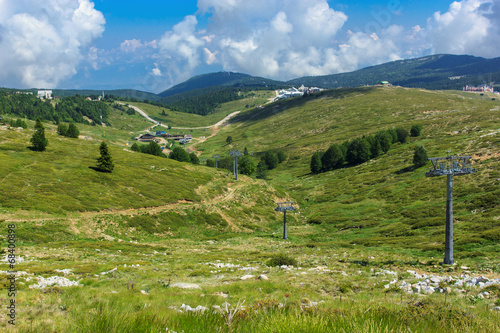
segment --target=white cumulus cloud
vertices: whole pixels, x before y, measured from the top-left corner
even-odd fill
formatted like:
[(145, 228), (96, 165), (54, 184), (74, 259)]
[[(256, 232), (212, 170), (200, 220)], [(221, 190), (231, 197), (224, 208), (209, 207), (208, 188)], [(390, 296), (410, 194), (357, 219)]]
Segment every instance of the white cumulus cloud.
[(500, 42), (500, 0), (465, 0), (458, 2), (453, 2), (446, 13), (437, 12), (427, 20), (427, 37), (428, 41), (432, 46), (432, 53), (472, 54), (471, 55), (487, 57), (496, 57), (500, 56), (499, 48)]
[(76, 73), (77, 67), (84, 57), (93, 40), (101, 36), (104, 30), (105, 20), (101, 12), (95, 10), (93, 2), (86, 0), (55, 0), (47, 1), (25, 0), (0, 0), (0, 65), (0, 81), (5, 85), (27, 87), (54, 87), (62, 80), (70, 77)]

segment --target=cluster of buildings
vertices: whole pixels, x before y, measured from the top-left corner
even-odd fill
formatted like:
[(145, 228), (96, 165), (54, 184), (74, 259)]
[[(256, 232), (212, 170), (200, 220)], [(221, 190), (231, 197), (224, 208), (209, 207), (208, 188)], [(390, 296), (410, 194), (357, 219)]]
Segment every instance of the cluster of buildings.
[(53, 95), (52, 90), (38, 90), (37, 95), (38, 98), (43, 99), (52, 99), (53, 97)]
[(472, 92), (487, 92), (494, 93), (494, 89), (491, 87), (487, 85), (484, 84), (482, 85), (476, 87), (476, 86), (465, 85), (467, 86), (463, 87), (463, 91)]
[(181, 144), (189, 143), (193, 138), (191, 134), (185, 134), (173, 135), (169, 134), (164, 131), (156, 131), (155, 134), (149, 133), (143, 134), (138, 137), (135, 138), (135, 140), (146, 142), (156, 141), (156, 142), (160, 141), (156, 138), (163, 138), (173, 140), (178, 142)]
[(301, 96), (307, 93), (307, 94), (325, 90), (320, 88), (314, 87), (309, 88), (302, 85), (301, 87), (297, 89), (298, 88), (293, 87), (287, 90), (282, 90), (278, 91), (278, 96), (273, 100), (275, 101), (288, 98)]

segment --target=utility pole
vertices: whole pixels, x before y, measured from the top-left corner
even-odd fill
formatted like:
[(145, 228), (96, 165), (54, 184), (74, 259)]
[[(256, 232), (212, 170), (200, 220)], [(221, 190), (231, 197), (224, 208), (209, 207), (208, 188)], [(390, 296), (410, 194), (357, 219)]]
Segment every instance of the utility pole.
[(215, 164), (216, 168), (218, 168), (218, 164), (217, 159), (220, 158), (220, 155), (216, 155), (218, 154), (212, 156), (215, 160)]
[(476, 168), (472, 169), (467, 167), (466, 165), (471, 156), (446, 156), (448, 157), (430, 158), (428, 159), (432, 162), (433, 168), (424, 174), (427, 177), (433, 177), (447, 175), (447, 195), (446, 218), (445, 245), (445, 253), (444, 264), (450, 265), (454, 264), (453, 251), (453, 201), (452, 203), (453, 195), (453, 175), (462, 175), (476, 173)]
[(295, 209), (293, 206), (294, 202), (276, 202), (277, 206), (275, 209), (275, 211), (282, 212), (284, 213), (284, 222), (283, 239), (287, 240), (287, 228), (286, 215), (287, 211), (295, 211)]
[(242, 156), (242, 153), (238, 150), (230, 150), (229, 153), (233, 158), (233, 175), (235, 175), (236, 179), (237, 181), (238, 179), (238, 160), (238, 156)]

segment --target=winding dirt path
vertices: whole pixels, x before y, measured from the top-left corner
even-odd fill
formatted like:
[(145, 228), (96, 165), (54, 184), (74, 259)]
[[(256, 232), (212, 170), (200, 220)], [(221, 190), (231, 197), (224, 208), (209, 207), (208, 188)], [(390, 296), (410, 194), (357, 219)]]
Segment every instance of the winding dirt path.
[[(208, 129), (212, 128), (219, 127), (235, 116), (242, 111), (236, 111), (230, 114), (220, 121), (212, 125), (199, 127), (171, 127), (171, 129), (180, 129), (184, 130), (199, 129)], [(153, 119), (145, 112), (139, 108), (135, 106), (122, 102), (116, 102), (119, 104), (127, 106), (135, 110), (149, 121), (154, 123), (155, 124), (163, 127), (168, 128), (168, 125), (162, 124), (157, 121)]]

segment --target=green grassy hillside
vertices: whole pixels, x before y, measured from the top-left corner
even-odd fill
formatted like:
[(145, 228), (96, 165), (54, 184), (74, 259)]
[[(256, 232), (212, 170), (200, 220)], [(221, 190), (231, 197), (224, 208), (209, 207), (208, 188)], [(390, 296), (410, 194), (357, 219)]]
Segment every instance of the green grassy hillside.
[[(481, 281), (497, 278), (500, 270), (498, 181), (500, 103), (484, 96), (397, 88), (364, 88), (328, 91), (318, 95), (270, 104), (262, 109), (250, 108), (273, 93), (225, 104), (209, 118), (166, 111), (173, 127), (211, 125), (233, 111), (242, 111), (232, 124), (210, 131), (211, 137), (194, 129), (195, 144), (202, 157), (226, 155), (229, 148), (247, 149), (257, 160), (266, 149), (283, 149), (289, 157), (268, 175), (268, 181), (241, 176), (237, 183), (229, 172), (128, 151), (126, 144), (135, 133), (151, 125), (138, 116), (113, 109), (110, 116), (111, 127), (79, 125), (81, 139), (71, 139), (55, 135), (55, 125), (45, 124), (49, 145), (44, 153), (28, 150), (34, 122), (27, 120), (29, 129), (14, 129), (0, 125), (0, 236), (2, 257), (9, 254), (7, 244), (15, 237), (16, 296), (3, 297), (5, 307), (12, 298), (16, 303), (16, 326), (9, 325), (7, 314), (0, 316), (0, 330), (8, 332), (403, 332), (497, 332), (500, 328), (498, 313), (491, 310), (500, 304), (500, 289), (497, 284), (485, 287), (454, 284), (457, 280), (481, 276)], [(423, 125), (423, 135), (404, 144), (394, 144), (387, 154), (355, 167), (311, 175), (308, 168), (312, 153), (342, 141), (394, 127), (410, 128), (413, 123)], [(430, 156), (443, 156), (446, 150), (473, 155), (479, 173), (455, 179), (455, 225), (457, 266), (441, 266), (444, 236), (445, 178), (425, 179), (424, 168), (411, 170), (411, 155), (416, 144), (425, 144)], [(100, 141), (106, 140), (116, 165), (111, 175), (94, 171)], [(273, 211), (277, 200), (296, 200), (298, 210), (287, 215), (289, 240), (282, 240), (283, 214)], [(425, 278), (439, 279), (439, 290), (426, 294), (400, 289), (408, 282), (411, 290)], [(5, 291), (13, 286), (7, 262), (0, 263), (0, 284)], [(139, 104), (152, 116), (164, 109)], [(225, 143), (228, 135), (233, 136), (234, 144)]]
[[(471, 155), (478, 170), (477, 174), (455, 178), (455, 229), (456, 248), (461, 256), (469, 256), (471, 251), (481, 249), (483, 254), (498, 250), (500, 235), (500, 193), (498, 189), (500, 102), (484, 95), (470, 94), (387, 87), (332, 90), (318, 95), (270, 104), (262, 110), (250, 110), (233, 119), (233, 125), (199, 147), (208, 156), (215, 153), (223, 153), (230, 148), (246, 148), (258, 158), (265, 150), (282, 149), (288, 153), (288, 160), (269, 173), (269, 184), (285, 188), (298, 201), (307, 221), (315, 224), (316, 232), (310, 240), (320, 242), (344, 242), (374, 246), (386, 246), (435, 251), (436, 255), (444, 249), (444, 229), (446, 194), (445, 178), (424, 178), (425, 168), (412, 169), (413, 150), (418, 145), (425, 145), (430, 157), (446, 156), (446, 151), (451, 150), (453, 154)], [(410, 139), (408, 143), (394, 145), (388, 153), (363, 164), (317, 175), (310, 175), (309, 164), (313, 152), (326, 150), (330, 144), (373, 134), (382, 129), (405, 127), (408, 131), (413, 124), (423, 125), (423, 136)], [(234, 143), (225, 147), (226, 136), (232, 136)]]

